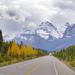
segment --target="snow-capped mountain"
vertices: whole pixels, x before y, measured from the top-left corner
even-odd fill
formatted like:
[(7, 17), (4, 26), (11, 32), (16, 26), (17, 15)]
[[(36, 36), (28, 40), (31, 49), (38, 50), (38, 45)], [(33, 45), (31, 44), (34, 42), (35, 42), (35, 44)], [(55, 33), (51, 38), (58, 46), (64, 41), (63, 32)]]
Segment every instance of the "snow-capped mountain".
[(54, 38), (52, 39), (57, 38), (60, 36), (60, 35), (56, 27), (51, 23), (47, 21), (46, 22), (42, 22), (39, 26), (36, 31), (37, 35), (38, 35), (43, 38), (48, 39)]
[(54, 25), (47, 21), (46, 22), (42, 22), (37, 28), (38, 29), (32, 30), (29, 28), (25, 28), (24, 27), (23, 32), (21, 32), (17, 37), (16, 35), (16, 39), (22, 40), (26, 40), (24, 41), (28, 40), (31, 41), (29, 40), (34, 40), (33, 37), (34, 39), (36, 35), (37, 36), (43, 39), (52, 41), (53, 40), (57, 38), (55, 35), (55, 34), (59, 36), (60, 35), (57, 29)]
[[(17, 35), (16, 36), (14, 39), (16, 40), (18, 44), (19, 44), (23, 43), (28, 45), (31, 44), (33, 44), (31, 45), (35, 48), (37, 48), (53, 51), (54, 50), (58, 50), (64, 48), (65, 48), (71, 45), (75, 45), (75, 24), (72, 24), (66, 23), (66, 27), (67, 26), (64, 32), (63, 37), (60, 38), (60, 33), (56, 27), (51, 23), (47, 21), (45, 22), (43, 22), (39, 25), (38, 26), (36, 29), (32, 30), (30, 29), (32, 28), (23, 28), (23, 31)], [(7, 36), (3, 38), (7, 39), (5, 40), (10, 40), (10, 37)]]
[[(14, 38), (19, 44), (23, 43), (28, 45), (31, 44), (34, 46), (32, 47), (39, 48), (47, 50), (51, 50), (49, 49), (53, 50), (53, 48), (52, 43), (50, 42), (52, 42), (58, 38), (57, 36), (59, 36), (60, 36), (60, 35), (56, 27), (51, 23), (47, 21), (44, 22), (43, 22), (39, 25), (38, 26), (36, 30), (35, 28), (34, 32), (32, 29), (32, 32), (30, 28), (24, 28), (22, 32)], [(51, 43), (51, 46), (49, 46), (50, 44)], [(57, 35), (56, 37), (55, 34)]]

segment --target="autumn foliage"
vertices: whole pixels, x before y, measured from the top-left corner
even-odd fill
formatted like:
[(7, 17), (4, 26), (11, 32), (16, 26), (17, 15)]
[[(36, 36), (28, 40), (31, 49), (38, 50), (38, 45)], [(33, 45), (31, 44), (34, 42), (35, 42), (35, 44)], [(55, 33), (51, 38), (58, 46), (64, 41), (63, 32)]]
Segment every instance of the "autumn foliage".
[(40, 49), (40, 51), (32, 48), (32, 45), (27, 46), (23, 44), (19, 46), (14, 40), (13, 43), (12, 41), (8, 49), (7, 53), (9, 56), (16, 57), (20, 57), (24, 58), (27, 57), (38, 56), (39, 54), (42, 55), (43, 53), (43, 51), (42, 53)]
[(18, 45), (16, 41), (6, 42), (3, 41), (2, 33), (0, 30), (0, 66), (2, 66), (15, 63), (26, 60), (34, 58), (41, 56), (43, 56), (47, 54), (47, 51), (42, 50), (40, 49), (36, 49), (32, 47), (32, 45), (27, 46), (23, 44), (19, 45)]

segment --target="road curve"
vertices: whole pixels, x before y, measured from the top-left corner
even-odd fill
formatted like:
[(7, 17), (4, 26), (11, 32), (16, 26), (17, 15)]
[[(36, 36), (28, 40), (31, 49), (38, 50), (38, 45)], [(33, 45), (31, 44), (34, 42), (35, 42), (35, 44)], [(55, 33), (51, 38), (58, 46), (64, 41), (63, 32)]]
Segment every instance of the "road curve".
[(64, 64), (54, 57), (52, 56), (46, 56), (42, 57), (35, 59), (23, 62), (11, 65), (3, 67), (0, 68), (0, 75), (75, 75), (75, 72), (74, 72)]

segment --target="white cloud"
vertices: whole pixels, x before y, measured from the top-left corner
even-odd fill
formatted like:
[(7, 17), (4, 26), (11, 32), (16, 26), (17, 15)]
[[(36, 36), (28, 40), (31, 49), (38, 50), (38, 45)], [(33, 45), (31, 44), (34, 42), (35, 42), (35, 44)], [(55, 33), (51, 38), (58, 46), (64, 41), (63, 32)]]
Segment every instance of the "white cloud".
[[(11, 34), (9, 33), (15, 34), (20, 32), (23, 26), (29, 26), (31, 28), (36, 27), (33, 30), (38, 26), (36, 25), (39, 25), (41, 21), (48, 20), (50, 20), (58, 29), (63, 31), (65, 22), (70, 21), (68, 22), (74, 23), (75, 21), (75, 16), (74, 18), (75, 14), (74, 15), (75, 11), (75, 1), (73, 0), (6, 0), (8, 1), (4, 0), (0, 0), (0, 21), (1, 19), (0, 23), (0, 27), (3, 31), (4, 34), (8, 33)], [(13, 21), (14, 25), (12, 24), (11, 20)], [(16, 26), (15, 28), (12, 26)], [(61, 28), (62, 26), (62, 30)]]
[[(6, 3), (5, 0), (2, 0), (4, 1), (0, 1), (2, 2), (1, 5), (2, 6), (4, 6), (8, 9), (6, 10), (4, 10), (6, 14), (8, 15), (10, 13), (6, 13), (8, 10), (10, 12), (11, 11), (15, 13), (17, 15), (14, 15), (18, 18), (19, 16), (23, 21), (23, 18), (28, 16), (32, 16), (33, 14), (36, 15), (37, 18), (37, 15), (41, 17), (38, 18), (43, 20), (43, 18), (47, 18), (49, 16), (57, 13), (57, 11), (52, 7), (53, 3), (52, 0), (40, 0), (42, 1), (38, 0), (30, 0), (32, 1), (26, 0), (12, 0), (14, 1), (10, 0), (6, 0), (8, 1)], [(49, 2), (50, 7), (49, 8), (44, 4), (45, 2)], [(11, 15), (8, 16), (13, 17)], [(43, 4), (42, 5), (42, 3), (43, 3)], [(4, 7), (2, 7), (2, 8), (3, 8)]]

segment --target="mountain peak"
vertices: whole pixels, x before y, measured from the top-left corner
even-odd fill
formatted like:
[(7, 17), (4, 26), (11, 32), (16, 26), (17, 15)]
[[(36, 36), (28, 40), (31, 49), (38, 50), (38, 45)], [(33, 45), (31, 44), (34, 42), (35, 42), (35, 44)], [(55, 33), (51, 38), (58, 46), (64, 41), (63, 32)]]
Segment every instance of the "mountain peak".
[(75, 24), (71, 24), (67, 23), (67, 27), (64, 33), (63, 37), (70, 37), (75, 36)]
[(46, 37), (46, 39), (49, 39), (49, 37), (58, 38), (59, 34), (58, 30), (57, 29), (53, 24), (48, 21), (44, 21), (46, 22), (42, 22), (39, 26), (36, 31), (38, 35), (44, 37), (42, 38)]
[(57, 29), (51, 22), (47, 21), (43, 22), (39, 25), (41, 26), (43, 26), (48, 27), (46, 26), (54, 28), (56, 31)]

